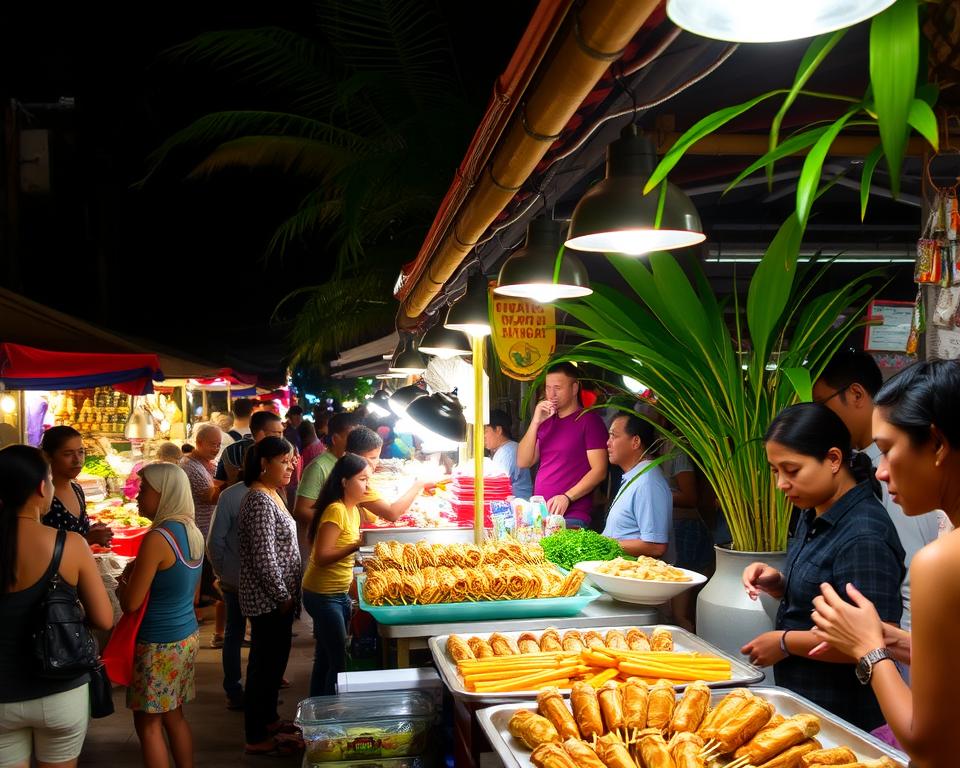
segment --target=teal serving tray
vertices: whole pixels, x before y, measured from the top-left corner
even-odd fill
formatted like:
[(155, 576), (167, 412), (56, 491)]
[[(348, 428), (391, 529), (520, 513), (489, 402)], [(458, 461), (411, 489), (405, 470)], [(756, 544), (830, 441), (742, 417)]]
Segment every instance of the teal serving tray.
[(358, 578), (358, 591), (360, 608), (371, 614), (379, 624), (396, 625), (468, 622), (507, 619), (570, 617), (580, 614), (587, 605), (599, 597), (601, 593), (584, 581), (577, 595), (571, 597), (443, 603), (424, 605), (395, 605), (372, 606), (363, 599), (363, 588), (366, 576), (361, 574)]

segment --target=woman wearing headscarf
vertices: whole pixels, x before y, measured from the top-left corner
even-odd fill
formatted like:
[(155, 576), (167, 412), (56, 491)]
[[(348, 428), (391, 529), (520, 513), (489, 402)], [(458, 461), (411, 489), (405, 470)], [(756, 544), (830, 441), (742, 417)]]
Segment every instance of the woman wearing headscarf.
[(148, 598), (147, 606), (138, 634), (135, 650), (133, 678), (127, 692), (127, 705), (134, 713), (134, 723), (140, 741), (144, 765), (150, 768), (166, 768), (169, 763), (165, 731), (175, 765), (179, 768), (193, 766), (193, 742), (191, 729), (182, 712), (183, 703), (194, 699), (194, 670), (199, 635), (193, 602), (203, 563), (204, 539), (196, 524), (193, 500), (188, 476), (177, 466), (165, 462), (145, 465), (140, 472), (142, 480), (138, 501), (140, 514), (153, 521), (135, 560), (121, 578), (116, 592), (124, 612), (136, 612)]

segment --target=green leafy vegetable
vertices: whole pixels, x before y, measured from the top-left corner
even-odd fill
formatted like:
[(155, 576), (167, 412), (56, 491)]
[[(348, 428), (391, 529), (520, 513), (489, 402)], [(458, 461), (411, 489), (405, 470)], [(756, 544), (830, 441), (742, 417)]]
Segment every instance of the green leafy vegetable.
[(611, 560), (617, 557), (621, 557), (625, 554), (618, 542), (587, 529), (566, 529), (541, 540), (541, 545), (548, 560), (565, 569), (570, 569), (579, 562), (597, 560)]

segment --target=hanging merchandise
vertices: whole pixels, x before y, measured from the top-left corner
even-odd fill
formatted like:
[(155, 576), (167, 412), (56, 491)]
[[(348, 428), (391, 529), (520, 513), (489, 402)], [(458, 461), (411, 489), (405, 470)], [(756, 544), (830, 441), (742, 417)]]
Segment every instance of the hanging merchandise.
[(939, 290), (932, 321), (934, 325), (943, 328), (951, 328), (955, 327), (958, 310), (960, 306), (960, 286), (952, 286), (950, 287), (943, 287)]
[(915, 281), (919, 284), (940, 284), (942, 269), (942, 256), (943, 246), (945, 242), (943, 222), (943, 208), (940, 202), (940, 195), (938, 192), (937, 199), (932, 208), (922, 235), (917, 244), (917, 257), (915, 265)]
[(919, 347), (919, 339), (926, 329), (926, 313), (922, 289), (917, 292), (916, 303), (910, 333), (907, 343), (906, 353), (910, 355), (916, 355)]

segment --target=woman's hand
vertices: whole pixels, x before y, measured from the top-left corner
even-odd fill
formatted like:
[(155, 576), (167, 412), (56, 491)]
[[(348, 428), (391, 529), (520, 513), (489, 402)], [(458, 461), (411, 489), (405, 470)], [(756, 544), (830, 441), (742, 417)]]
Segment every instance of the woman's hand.
[(769, 631), (761, 634), (741, 648), (741, 653), (748, 656), (751, 664), (760, 667), (768, 667), (788, 657), (782, 650), (780, 644), (783, 633), (782, 631)]
[(742, 582), (747, 594), (752, 600), (756, 600), (760, 593), (765, 593), (777, 599), (783, 598), (784, 578), (782, 573), (776, 569), (762, 562), (755, 562), (745, 568), (742, 577)]
[(886, 647), (884, 626), (872, 602), (851, 584), (846, 584), (846, 592), (853, 605), (843, 600), (830, 584), (825, 583), (821, 585), (821, 595), (813, 600), (814, 610), (812, 616), (815, 626), (812, 631), (816, 638), (827, 643), (836, 650), (854, 659), (859, 659), (871, 650)]

